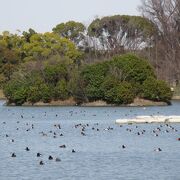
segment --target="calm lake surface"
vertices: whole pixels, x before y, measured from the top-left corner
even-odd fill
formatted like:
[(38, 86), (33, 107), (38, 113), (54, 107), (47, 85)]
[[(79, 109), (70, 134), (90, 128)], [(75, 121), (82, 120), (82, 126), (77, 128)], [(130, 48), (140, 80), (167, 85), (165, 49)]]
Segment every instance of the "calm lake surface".
[[(121, 127), (115, 124), (115, 120), (121, 118), (133, 117), (137, 115), (180, 115), (180, 102), (173, 102), (173, 106), (161, 107), (149, 107), (145, 108), (139, 107), (62, 107), (9, 107), (3, 106), (4, 101), (0, 101), (0, 180), (93, 180), (135, 180), (180, 180), (180, 141), (176, 141), (180, 136), (180, 124), (171, 124), (172, 128), (163, 124), (152, 124), (134, 125), (124, 125)], [(153, 151), (157, 148), (161, 148), (163, 150), (159, 152)], [(58, 146), (66, 144), (66, 148), (61, 148)], [(42, 153), (41, 157), (36, 156), (37, 152)], [(61, 158), (60, 162), (55, 161), (56, 157)], [(16, 153), (16, 157), (11, 157), (12, 152)], [(48, 160), (49, 155), (53, 156), (53, 160)], [(75, 125), (81, 123), (83, 125), (75, 128)], [(60, 124), (61, 130), (54, 125)], [(31, 151), (24, 150), (27, 146)], [(85, 131), (82, 131), (82, 126), (85, 126)], [(38, 164), (42, 160), (44, 165)], [(122, 144), (127, 147), (122, 149)], [(108, 126), (113, 129), (107, 130)], [(151, 132), (155, 129), (156, 133)], [(73, 148), (76, 152), (72, 153)], [(158, 126), (161, 131), (157, 130)], [(85, 133), (84, 137), (81, 132)], [(140, 135), (137, 134), (139, 131)]]

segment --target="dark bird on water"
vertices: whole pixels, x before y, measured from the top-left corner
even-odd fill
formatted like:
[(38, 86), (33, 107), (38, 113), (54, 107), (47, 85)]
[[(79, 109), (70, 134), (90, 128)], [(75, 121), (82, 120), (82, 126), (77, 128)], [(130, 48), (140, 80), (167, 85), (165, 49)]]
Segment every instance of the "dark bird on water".
[(75, 153), (75, 151), (76, 150), (72, 149), (72, 153)]
[(40, 157), (42, 154), (38, 152), (37, 155), (37, 157)]
[(61, 145), (58, 147), (62, 148), (66, 148), (66, 145)]
[(53, 157), (51, 155), (47, 158), (50, 160), (53, 160)]
[(125, 149), (127, 147), (124, 145), (122, 145), (122, 148)]
[(25, 149), (26, 151), (30, 151), (30, 150), (27, 146)]
[(44, 165), (44, 162), (42, 160), (38, 163), (41, 165)]
[(16, 157), (16, 154), (14, 153), (12, 153), (11, 157)]
[(158, 148), (154, 150), (154, 151), (158, 152), (163, 150), (160, 148)]

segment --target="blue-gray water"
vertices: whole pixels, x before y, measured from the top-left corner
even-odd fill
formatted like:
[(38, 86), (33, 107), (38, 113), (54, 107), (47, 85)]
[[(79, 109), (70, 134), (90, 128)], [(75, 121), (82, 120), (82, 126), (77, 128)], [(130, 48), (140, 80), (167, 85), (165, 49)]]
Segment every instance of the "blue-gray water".
[[(167, 127), (163, 124), (161, 128), (160, 124), (154, 124), (134, 125), (124, 125), (121, 127), (115, 124), (115, 119), (131, 117), (138, 115), (150, 115), (154, 114), (171, 115), (180, 115), (180, 102), (173, 102), (173, 106), (161, 107), (149, 107), (145, 108), (123, 107), (101, 107), (97, 108), (89, 107), (9, 107), (3, 106), (4, 101), (0, 101), (0, 180), (90, 180), (116, 180), (123, 179), (130, 180), (134, 179), (141, 180), (180, 180), (180, 141), (176, 140), (180, 137), (180, 124), (171, 124), (174, 128)], [(82, 126), (75, 128), (75, 124), (87, 125), (84, 132), (86, 136), (81, 135)], [(157, 129), (156, 128), (160, 126), (161, 132), (157, 132), (158, 136), (154, 136), (153, 129)], [(61, 163), (54, 160), (48, 160), (50, 154), (53, 158), (60, 157)], [(56, 124), (61, 124), (61, 130), (54, 126)], [(155, 152), (155, 148), (161, 148), (162, 152)], [(137, 132), (141, 132), (145, 130), (145, 134), (137, 135)], [(65, 144), (67, 148), (60, 148), (59, 146)], [(37, 152), (42, 153), (41, 157), (36, 156)], [(16, 153), (16, 157), (11, 157), (12, 152)], [(44, 165), (39, 165), (40, 160), (44, 161)], [(109, 127), (113, 128), (113, 130), (104, 130)], [(30, 152), (24, 149), (29, 146)], [(122, 145), (126, 145), (126, 149), (122, 149)], [(48, 136), (43, 136), (42, 132)], [(132, 130), (130, 133), (127, 128)], [(72, 153), (73, 148), (76, 152)], [(59, 136), (62, 132), (63, 136)], [(32, 130), (32, 123), (34, 127)], [(56, 138), (54, 138), (54, 131)], [(95, 130), (92, 129), (94, 126)]]

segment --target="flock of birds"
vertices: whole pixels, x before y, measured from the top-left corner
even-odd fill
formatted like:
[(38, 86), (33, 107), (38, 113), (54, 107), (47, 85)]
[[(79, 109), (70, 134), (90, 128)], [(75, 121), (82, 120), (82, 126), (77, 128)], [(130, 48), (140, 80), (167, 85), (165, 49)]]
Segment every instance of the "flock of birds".
[[(86, 136), (90, 135), (88, 133), (90, 130), (95, 132), (108, 131), (113, 131), (116, 127), (123, 129), (123, 131), (130, 133), (133, 133), (134, 135), (141, 136), (145, 135), (147, 132), (151, 134), (152, 135), (157, 137), (161, 135), (161, 133), (167, 133), (178, 132), (178, 130), (171, 124), (158, 124), (155, 128), (150, 130), (144, 129), (139, 125), (135, 124), (136, 125), (114, 125), (114, 127), (109, 126), (105, 128), (101, 128), (100, 123), (95, 123), (91, 124), (87, 123), (79, 123), (73, 125), (73, 128), (79, 130), (80, 136)], [(53, 124), (53, 129), (46, 131), (42, 131), (38, 132), (39, 135), (44, 137), (48, 137), (57, 138), (61, 136), (64, 136), (62, 125), (60, 123), (57, 123)], [(36, 127), (35, 128), (36, 125), (32, 123), (27, 122), (26, 121), (24, 130), (27, 132), (33, 131)], [(18, 127), (18, 124), (22, 124), (26, 118), (23, 113), (22, 115), (21, 113), (20, 118), (21, 120), (16, 121), (16, 131), (20, 131), (20, 127)], [(44, 165), (45, 163), (43, 159), (42, 160), (43, 154), (42, 152), (36, 152), (35, 156), (40, 159), (39, 160), (39, 165)], [(46, 160), (60, 162), (61, 158), (57, 156), (56, 157), (50, 154), (46, 158)], [(12, 135), (6, 134), (2, 137), (9, 138), (12, 143), (15, 143), (16, 141), (17, 140), (12, 137)], [(9, 157), (15, 158), (19, 156), (15, 153), (17, 152), (11, 152)], [(68, 146), (66, 144), (62, 144), (58, 146), (60, 147), (58, 148), (64, 149)], [(120, 147), (124, 150), (128, 148), (126, 144), (122, 144)], [(34, 147), (25, 147), (24, 150), (28, 152), (32, 150), (30, 149)], [(154, 151), (159, 152), (163, 150), (159, 147), (158, 147), (154, 149)], [(10, 122), (3, 121), (2, 123), (4, 127), (10, 123)], [(74, 112), (75, 113), (77, 114), (77, 112), (71, 111), (69, 111), (70, 116), (72, 116)], [(71, 149), (71, 153), (76, 153), (76, 149)], [(55, 114), (55, 117), (58, 118), (59, 114)], [(46, 111), (43, 115), (43, 116), (47, 116), (47, 115)], [(31, 118), (33, 119), (36, 117), (32, 116)], [(91, 115), (96, 117), (96, 114)], [(177, 138), (178, 141), (180, 141), (180, 138)], [(83, 111), (84, 116), (85, 115), (85, 111)], [(127, 116), (128, 114), (124, 115)]]

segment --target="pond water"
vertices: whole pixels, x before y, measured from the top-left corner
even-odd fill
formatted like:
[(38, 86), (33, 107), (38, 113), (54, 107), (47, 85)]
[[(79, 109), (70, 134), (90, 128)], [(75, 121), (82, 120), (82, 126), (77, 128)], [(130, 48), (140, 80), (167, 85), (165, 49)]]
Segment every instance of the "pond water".
[[(4, 101), (0, 101), (0, 180), (87, 180), (115, 180), (123, 179), (130, 180), (134, 179), (143, 180), (147, 179), (156, 180), (180, 180), (180, 141), (176, 140), (180, 137), (180, 124), (169, 124), (171, 125), (159, 124), (124, 125), (121, 127), (115, 124), (115, 120), (121, 118), (133, 117), (137, 115), (180, 115), (180, 102), (173, 102), (173, 106), (159, 107), (148, 107), (144, 108), (140, 107), (11, 107), (3, 106)], [(55, 161), (56, 157), (61, 158), (60, 162)], [(161, 148), (162, 151), (156, 152), (156, 148)], [(41, 157), (37, 157), (37, 152), (41, 153)], [(66, 148), (60, 148), (60, 146), (65, 144)], [(15, 153), (16, 157), (11, 157), (12, 153)], [(39, 165), (40, 161), (43, 161), (44, 165)], [(30, 150), (28, 151), (24, 150), (27, 146)], [(51, 155), (53, 160), (47, 159)], [(73, 148), (76, 153), (71, 153)], [(123, 144), (126, 148), (121, 148)], [(60, 129), (57, 125), (60, 124)]]

